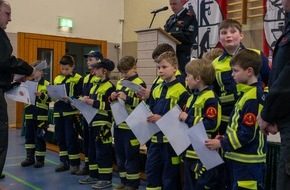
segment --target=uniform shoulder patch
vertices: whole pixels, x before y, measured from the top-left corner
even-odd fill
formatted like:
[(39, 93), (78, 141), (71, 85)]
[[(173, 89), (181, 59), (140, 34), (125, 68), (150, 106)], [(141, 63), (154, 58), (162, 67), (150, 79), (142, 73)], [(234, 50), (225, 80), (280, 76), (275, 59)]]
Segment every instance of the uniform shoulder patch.
[(243, 118), (243, 123), (248, 126), (253, 126), (256, 122), (256, 115), (252, 113), (246, 113)]
[(214, 107), (208, 107), (206, 111), (206, 116), (211, 119), (215, 118), (217, 115), (217, 109)]

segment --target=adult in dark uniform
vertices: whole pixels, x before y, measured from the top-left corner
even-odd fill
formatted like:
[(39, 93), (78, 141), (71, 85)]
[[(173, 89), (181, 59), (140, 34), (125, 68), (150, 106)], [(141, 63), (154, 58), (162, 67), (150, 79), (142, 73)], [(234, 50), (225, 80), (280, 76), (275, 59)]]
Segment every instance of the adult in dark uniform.
[(181, 44), (177, 45), (176, 52), (178, 59), (178, 65), (180, 70), (184, 73), (185, 73), (185, 65), (190, 61), (191, 53), (191, 48), (198, 34), (198, 23), (196, 17), (190, 13), (187, 9), (183, 7), (183, 3), (182, 0), (169, 0), (169, 3), (171, 8), (174, 13), (175, 14), (171, 15), (164, 26), (165, 31), (172, 35), (175, 38), (181, 42)]
[(11, 20), (11, 9), (10, 4), (6, 1), (0, 0), (0, 179), (2, 179), (6, 176), (2, 174), (5, 163), (8, 145), (8, 120), (7, 105), (6, 101), (4, 97), (4, 92), (10, 88), (13, 77), (13, 74), (31, 75), (34, 71), (33, 67), (29, 66), (29, 64), (20, 59), (18, 59), (14, 56), (12, 54), (13, 49), (9, 39), (5, 31), (7, 25)]
[(280, 152), (280, 157), (277, 175), (277, 182), (276, 189), (279, 190), (290, 189), (290, 121), (290, 106), (289, 108), (290, 100), (290, 83), (289, 85), (290, 77), (290, 58), (289, 60), (290, 49), (290, 0), (282, 0), (283, 7), (286, 13), (288, 23), (286, 26), (282, 35), (277, 42), (274, 50), (272, 68), (268, 85), (269, 85), (269, 90), (264, 107), (258, 119), (258, 123), (260, 127), (260, 130), (266, 134), (271, 133), (273, 134), (280, 130), (281, 141)]

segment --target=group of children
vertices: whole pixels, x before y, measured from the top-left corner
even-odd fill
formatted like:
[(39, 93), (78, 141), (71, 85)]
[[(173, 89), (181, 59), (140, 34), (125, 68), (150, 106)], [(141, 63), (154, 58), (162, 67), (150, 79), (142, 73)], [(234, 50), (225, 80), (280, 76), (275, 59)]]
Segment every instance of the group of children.
[[(114, 146), (116, 159), (121, 183), (113, 189), (120, 190), (137, 190), (140, 184), (140, 157), (139, 152), (140, 144), (126, 122), (116, 125), (113, 120), (110, 104), (118, 99), (123, 99), (129, 115), (136, 108), (141, 101), (145, 100), (153, 114), (147, 117), (148, 122), (156, 122), (165, 114), (176, 105), (183, 109), (179, 119), (191, 127), (202, 121), (209, 138), (204, 145), (211, 150), (219, 150), (226, 163), (207, 171), (192, 146), (188, 147), (180, 156), (176, 154), (165, 135), (161, 132), (155, 133), (147, 144), (147, 157), (145, 169), (148, 190), (194, 190), (213, 189), (218, 190), (263, 189), (266, 157), (266, 137), (260, 132), (256, 122), (256, 118), (262, 108), (264, 97), (263, 87), (266, 86), (270, 69), (266, 58), (261, 51), (247, 49), (240, 43), (243, 37), (241, 24), (234, 20), (228, 19), (222, 22), (220, 26), (220, 40), (223, 50), (217, 49), (204, 54), (203, 58), (190, 61), (185, 68), (185, 75), (179, 71), (177, 58), (173, 48), (167, 44), (159, 44), (151, 54), (158, 67), (158, 75), (151, 88), (147, 88), (145, 83), (137, 74), (137, 60), (131, 56), (124, 56), (117, 65), (117, 69), (124, 76), (115, 85), (109, 80), (110, 73), (116, 66), (110, 59), (104, 59), (100, 51), (94, 50), (85, 55), (90, 73), (83, 78), (73, 71), (75, 64), (73, 58), (67, 55), (63, 56), (60, 61), (61, 74), (54, 79), (54, 84), (65, 84), (68, 96), (72, 98), (79, 98), (87, 104), (99, 110), (91, 122), (87, 123), (83, 118), (83, 136), (85, 159), (85, 166), (81, 170), (78, 142), (78, 132), (79, 112), (67, 98), (54, 102), (55, 135), (60, 149), (59, 153), (61, 164), (54, 170), (58, 172), (70, 170), (71, 174), (89, 175), (78, 181), (82, 184), (92, 184), (93, 189), (102, 189), (112, 186), (112, 140), (111, 127), (113, 127)], [(37, 135), (43, 131), (47, 118), (40, 119), (32, 118), (38, 123), (30, 122), (27, 116), (26, 121), (26, 143), (27, 157), (21, 166), (31, 166), (40, 167), (44, 166), (45, 144)], [(40, 82), (40, 78), (35, 78), (39, 83), (36, 102), (34, 115), (41, 113), (40, 109), (47, 110), (47, 104), (50, 100), (46, 93), (45, 86), (49, 82)], [(121, 84), (123, 80), (128, 80), (143, 87), (141, 91), (135, 92)], [(183, 185), (180, 174), (180, 164), (184, 162)], [(36, 163), (34, 156), (36, 151)]]

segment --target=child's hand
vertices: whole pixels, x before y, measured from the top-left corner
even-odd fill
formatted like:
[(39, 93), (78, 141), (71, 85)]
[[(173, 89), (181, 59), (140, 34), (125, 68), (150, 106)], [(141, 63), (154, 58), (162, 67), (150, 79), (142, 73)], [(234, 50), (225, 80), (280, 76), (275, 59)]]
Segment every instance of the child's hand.
[(38, 98), (39, 97), (43, 94), (41, 92), (37, 91), (36, 90), (35, 94)]
[(265, 130), (266, 134), (269, 135), (269, 133), (273, 135), (275, 135), (278, 131), (278, 127), (276, 123), (269, 125)]
[(126, 97), (127, 97), (125, 93), (123, 92), (118, 92), (118, 97), (125, 101), (126, 101)]
[(93, 105), (94, 101), (93, 99), (87, 98), (84, 102), (88, 104), (89, 105)]
[(66, 103), (68, 103), (68, 98), (62, 98), (62, 102), (63, 101)]
[(89, 99), (89, 96), (83, 96), (82, 99), (83, 102), (86, 102), (87, 99)]
[(158, 121), (161, 117), (161, 116), (157, 114), (153, 114), (147, 117), (147, 119), (148, 122), (154, 122)]
[(220, 148), (221, 148), (221, 145), (220, 140), (216, 139), (209, 139), (205, 140), (205, 145), (208, 149), (213, 150)]
[(111, 100), (115, 101), (117, 98), (118, 94), (116, 92), (112, 92), (111, 95)]
[(185, 121), (188, 116), (189, 115), (185, 112), (181, 112), (181, 114), (179, 116), (179, 120), (181, 121)]
[(141, 90), (136, 93), (139, 94), (147, 99), (148, 99), (150, 95), (151, 89), (147, 88), (141, 88)]

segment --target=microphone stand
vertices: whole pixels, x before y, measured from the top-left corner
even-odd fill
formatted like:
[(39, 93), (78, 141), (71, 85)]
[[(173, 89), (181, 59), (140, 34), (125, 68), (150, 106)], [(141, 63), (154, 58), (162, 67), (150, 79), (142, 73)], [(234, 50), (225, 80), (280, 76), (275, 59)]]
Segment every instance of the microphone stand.
[(151, 21), (149, 28), (151, 28), (153, 22), (156, 15), (156, 12), (155, 12)]

